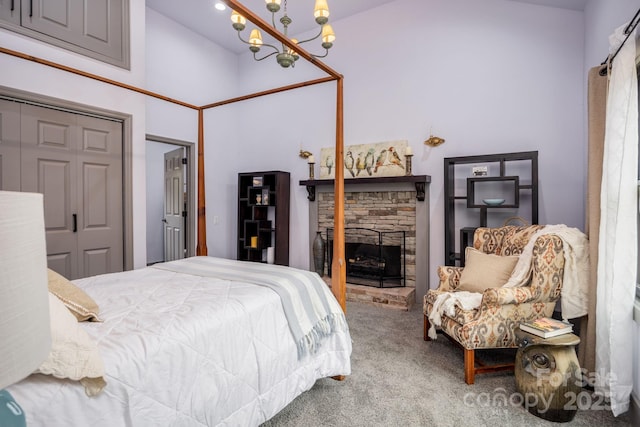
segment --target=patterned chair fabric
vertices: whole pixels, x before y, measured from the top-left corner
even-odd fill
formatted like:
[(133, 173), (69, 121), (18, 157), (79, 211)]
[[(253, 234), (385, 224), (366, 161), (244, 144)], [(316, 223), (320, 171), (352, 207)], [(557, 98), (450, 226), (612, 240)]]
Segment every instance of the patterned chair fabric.
[[(560, 296), (564, 269), (563, 242), (558, 236), (546, 234), (537, 238), (533, 248), (531, 279), (527, 286), (515, 288), (491, 288), (484, 291), (480, 308), (466, 311), (456, 306), (454, 316), (443, 315), (441, 329), (450, 337), (459, 343), (467, 350), (498, 348), (517, 348), (514, 331), (520, 323), (542, 317), (550, 317)], [(474, 234), (474, 247), (483, 252), (506, 256), (521, 254), (533, 234), (544, 226), (539, 225), (523, 226), (505, 226), (497, 228), (478, 228)], [(438, 272), (440, 283), (438, 289), (429, 291), (424, 297), (423, 309), (425, 324), (425, 340), (428, 340), (426, 333), (428, 325), (428, 317), (439, 293), (455, 291), (458, 286), (463, 267), (440, 266)], [(473, 374), (470, 383), (466, 377), (467, 368), (465, 368), (465, 378), (469, 384), (473, 384)]]

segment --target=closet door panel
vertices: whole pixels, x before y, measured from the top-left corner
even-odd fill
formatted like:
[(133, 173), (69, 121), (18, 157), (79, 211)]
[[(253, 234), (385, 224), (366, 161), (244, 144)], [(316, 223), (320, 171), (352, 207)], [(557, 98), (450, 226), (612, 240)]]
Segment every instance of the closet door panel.
[(10, 22), (13, 24), (19, 25), (20, 21), (20, 9), (19, 0), (0, 0), (0, 20)]
[(13, 191), (20, 191), (20, 104), (10, 101), (0, 100), (0, 190)]
[(72, 279), (78, 278), (77, 271), (78, 262), (77, 243), (77, 209), (78, 203), (76, 190), (77, 174), (76, 147), (78, 138), (75, 115), (59, 111), (30, 105), (23, 105), (21, 120), (21, 191), (42, 193), (44, 197), (44, 206), (47, 252), (50, 267), (66, 277)]
[(81, 138), (78, 156), (80, 178), (78, 182), (79, 198), (82, 204), (79, 217), (78, 248), (81, 259), (80, 272), (84, 277), (92, 275), (119, 271), (123, 271), (123, 238), (122, 169), (122, 128), (120, 123), (84, 116), (78, 116), (78, 125)]
[(78, 0), (22, 0), (21, 10), (22, 22), (23, 27), (66, 41), (71, 41), (76, 39), (82, 30), (82, 3)]

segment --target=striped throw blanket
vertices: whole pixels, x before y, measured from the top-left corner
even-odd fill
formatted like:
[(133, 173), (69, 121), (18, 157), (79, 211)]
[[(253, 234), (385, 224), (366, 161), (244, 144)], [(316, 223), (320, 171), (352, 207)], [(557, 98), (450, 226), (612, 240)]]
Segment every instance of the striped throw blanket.
[(180, 273), (254, 284), (270, 288), (278, 294), (293, 337), (297, 345), (299, 359), (309, 353), (314, 353), (321, 343), (322, 339), (335, 331), (348, 329), (344, 313), (337, 301), (324, 282), (316, 273), (289, 267), (203, 256), (199, 256), (160, 264), (156, 264), (151, 267)]

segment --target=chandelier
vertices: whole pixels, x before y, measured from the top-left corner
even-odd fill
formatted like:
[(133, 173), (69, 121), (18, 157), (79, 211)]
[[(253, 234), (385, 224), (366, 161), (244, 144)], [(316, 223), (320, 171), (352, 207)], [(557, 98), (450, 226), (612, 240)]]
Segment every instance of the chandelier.
[[(248, 40), (244, 40), (241, 35), (246, 26), (246, 18), (233, 10), (231, 16), (232, 26), (237, 31), (239, 39), (244, 43), (248, 45), (250, 50), (253, 54), (255, 60), (260, 61), (276, 54), (276, 60), (283, 68), (294, 67), (299, 56), (294, 50), (283, 44), (281, 50), (277, 47), (273, 45), (263, 43), (262, 36), (259, 30), (255, 28), (251, 30)], [(292, 42), (298, 45), (315, 40), (321, 37), (322, 42), (321, 45), (325, 50), (324, 55), (318, 55), (310, 54), (316, 58), (325, 58), (328, 54), (328, 50), (332, 47), (335, 36), (333, 29), (328, 23), (329, 11), (326, 0), (316, 0), (314, 10), (315, 21), (320, 27), (319, 33), (315, 36), (307, 40), (299, 41), (295, 39), (291, 39)], [(272, 26), (277, 29), (276, 24), (276, 13), (280, 11), (282, 0), (265, 0), (267, 10), (272, 14)], [(288, 38), (288, 27), (292, 23), (292, 19), (287, 15), (287, 0), (284, 0), (284, 14), (279, 20), (283, 27), (282, 33)], [(274, 50), (261, 58), (257, 55), (264, 46)]]

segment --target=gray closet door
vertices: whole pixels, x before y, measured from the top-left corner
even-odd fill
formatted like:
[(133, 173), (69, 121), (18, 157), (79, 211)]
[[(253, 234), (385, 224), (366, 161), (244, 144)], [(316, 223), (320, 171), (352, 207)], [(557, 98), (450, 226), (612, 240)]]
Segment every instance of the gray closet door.
[(0, 189), (8, 191), (20, 191), (20, 104), (10, 101), (0, 100)]
[(78, 221), (77, 226), (78, 232), (79, 275), (83, 277), (123, 270), (123, 233), (122, 134), (121, 123), (85, 116), (77, 116), (80, 138), (78, 150)]
[(104, 55), (111, 58), (123, 60), (123, 0), (22, 0), (21, 10), (23, 27), (27, 28)]
[(41, 192), (44, 196), (45, 221), (48, 261), (49, 267), (70, 279), (123, 270), (123, 240), (121, 123), (23, 104), (21, 119), (21, 191)]

